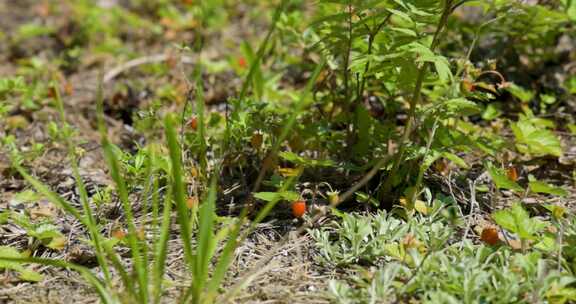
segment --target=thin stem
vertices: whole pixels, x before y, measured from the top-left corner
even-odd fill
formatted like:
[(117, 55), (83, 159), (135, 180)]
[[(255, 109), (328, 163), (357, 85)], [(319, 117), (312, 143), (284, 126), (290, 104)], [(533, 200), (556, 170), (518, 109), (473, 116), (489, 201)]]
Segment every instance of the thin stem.
[[(390, 19), (392, 15), (390, 12), (377, 27), (371, 31), (368, 42), (368, 49), (367, 54), (369, 57), (372, 53), (373, 49), (373, 45), (375, 38), (384, 26)], [(364, 71), (361, 84), (360, 86), (358, 100), (362, 97), (365, 88), (367, 76), (365, 75), (368, 73), (370, 66), (370, 60), (368, 60), (365, 65)]]
[[(416, 183), (411, 193), (410, 192), (409, 203), (410, 208), (414, 207), (415, 200), (419, 193), (419, 189), (421, 185), (424, 173), (425, 172), (427, 168), (425, 168), (421, 166), (419, 173), (417, 177)], [(434, 123), (429, 135), (428, 141), (425, 152), (423, 158), (424, 161), (427, 158), (431, 148), (431, 146), (434, 140), (435, 134), (437, 130), (438, 126), (438, 119), (435, 119)]]

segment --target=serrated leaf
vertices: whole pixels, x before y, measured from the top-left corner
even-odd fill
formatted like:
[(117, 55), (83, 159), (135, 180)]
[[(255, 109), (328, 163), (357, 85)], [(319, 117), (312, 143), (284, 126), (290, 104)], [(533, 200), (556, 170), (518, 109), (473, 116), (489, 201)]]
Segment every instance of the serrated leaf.
[(37, 282), (43, 279), (42, 275), (30, 269), (25, 268), (21, 263), (13, 261), (6, 261), (1, 258), (20, 258), (24, 256), (17, 249), (7, 246), (0, 246), (0, 269), (8, 269), (16, 271), (19, 273), (19, 278), (23, 280), (28, 281)]
[(539, 128), (525, 120), (523, 120), (511, 125), (511, 127), (516, 138), (517, 147), (520, 152), (525, 152), (539, 156), (548, 155), (552, 155), (558, 157), (562, 156), (562, 149), (560, 141), (550, 130)]
[(534, 248), (544, 251), (549, 252), (551, 252), (557, 249), (557, 243), (555, 238), (549, 235), (544, 235), (542, 239), (536, 244), (535, 243)]
[(455, 114), (464, 116), (468, 116), (477, 114), (481, 112), (481, 108), (475, 103), (467, 99), (463, 98), (454, 98), (456, 99), (451, 99), (445, 102), (444, 105), (449, 112)]
[(35, 202), (41, 199), (42, 197), (41, 195), (32, 190), (28, 189), (18, 193), (14, 195), (14, 196), (11, 203), (15, 204), (22, 203), (28, 203)]

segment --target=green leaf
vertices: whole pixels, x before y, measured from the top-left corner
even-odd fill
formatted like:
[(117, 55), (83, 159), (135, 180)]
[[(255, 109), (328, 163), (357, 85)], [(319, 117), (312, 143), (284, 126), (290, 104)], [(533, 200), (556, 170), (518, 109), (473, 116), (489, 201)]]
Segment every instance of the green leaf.
[(418, 36), (416, 32), (413, 30), (405, 28), (397, 27), (392, 27), (389, 29), (396, 31), (405, 35), (413, 37), (417, 37)]
[(512, 83), (506, 88), (513, 96), (514, 96), (521, 100), (522, 102), (526, 103), (530, 101), (534, 97), (534, 93)]
[(498, 189), (508, 189), (518, 191), (523, 191), (524, 189), (519, 185), (515, 182), (509, 179), (503, 169), (497, 168), (491, 163), (487, 162), (485, 165), (494, 183)]
[(553, 218), (554, 218), (557, 220), (561, 219), (566, 213), (566, 208), (553, 204), (545, 204), (547, 205), (542, 205), (552, 214)]
[(464, 160), (455, 154), (448, 152), (443, 152), (441, 156), (451, 161), (455, 164), (461, 168), (466, 169), (470, 168), (469, 167), (465, 160)]
[(529, 190), (535, 193), (542, 193), (554, 195), (564, 197), (568, 195), (568, 191), (560, 187), (557, 187), (546, 183), (541, 181), (530, 181), (529, 184)]
[(21, 271), (20, 270), (20, 274), (19, 278), (25, 281), (38, 282), (43, 280), (43, 275), (31, 269), (25, 269)]
[(562, 149), (560, 141), (550, 130), (539, 128), (526, 120), (523, 120), (511, 125), (513, 131), (516, 138), (516, 144), (517, 148), (520, 152), (533, 154), (538, 156), (551, 155), (558, 157), (562, 156)]
[(282, 199), (289, 201), (294, 201), (299, 199), (299, 194), (295, 192), (291, 191), (285, 191), (281, 192), (262, 192), (254, 193), (254, 197), (261, 200), (270, 202), (275, 200)]
[(304, 157), (300, 156), (295, 153), (287, 151), (283, 152), (279, 152), (279, 156), (285, 160), (289, 161), (296, 164), (302, 165), (306, 167), (317, 167), (315, 166), (324, 167), (332, 167), (335, 165), (333, 161), (329, 160), (317, 160)]
[(556, 240), (553, 236), (549, 235), (544, 235), (540, 241), (536, 244), (535, 243), (534, 248), (544, 251), (549, 252), (551, 252), (557, 249), (557, 244)]
[(471, 101), (464, 98), (454, 98), (456, 99), (451, 99), (445, 102), (444, 104), (448, 111), (453, 114), (465, 116), (475, 115), (481, 112), (481, 108), (475, 103)]
[[(12, 247), (6, 246), (0, 246), (0, 259), (3, 258), (17, 258), (21, 257), (21, 256), (20, 252), (16, 249)], [(23, 270), (22, 265), (16, 262), (12, 262), (0, 260), (0, 269), (4, 268), (5, 269), (21, 270), (22, 268)]]
[(23, 258), (22, 254), (16, 249), (12, 247), (6, 246), (0, 246), (0, 269), (8, 269), (16, 271), (19, 273), (19, 278), (23, 280), (28, 281), (36, 282), (40, 281), (44, 278), (41, 274), (30, 269), (24, 268), (23, 264), (19, 262), (13, 261), (3, 260), (3, 258)]
[(368, 111), (365, 107), (357, 107), (356, 110), (357, 125), (358, 135), (358, 140), (355, 144), (353, 148), (354, 153), (361, 156), (367, 154), (369, 149), (371, 140), (371, 136), (370, 132), (371, 122), (370, 115)]
[(547, 224), (535, 218), (530, 218), (528, 212), (524, 209), (520, 203), (514, 203), (510, 209), (496, 211), (492, 215), (492, 217), (498, 225), (509, 231), (517, 234), (522, 239), (535, 239), (535, 234), (545, 228)]
[(37, 201), (41, 199), (42, 197), (41, 195), (32, 190), (28, 189), (18, 193), (12, 198), (13, 203), (32, 203)]
[(501, 109), (501, 104), (497, 103), (491, 103), (486, 106), (486, 107), (483, 113), (482, 114), (482, 119), (490, 121), (491, 120), (493, 120), (497, 118), (503, 114), (503, 112)]

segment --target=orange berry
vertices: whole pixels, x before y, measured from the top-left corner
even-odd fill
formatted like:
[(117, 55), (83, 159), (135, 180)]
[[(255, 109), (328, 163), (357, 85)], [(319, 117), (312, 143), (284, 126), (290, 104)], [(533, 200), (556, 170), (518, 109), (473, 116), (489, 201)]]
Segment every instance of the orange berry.
[(485, 243), (493, 246), (494, 245), (498, 244), (500, 240), (498, 234), (498, 230), (495, 228), (489, 227), (487, 227), (482, 230), (481, 236), (481, 240)]
[(198, 122), (196, 117), (192, 117), (190, 121), (189, 120), (188, 125), (192, 130), (196, 131), (198, 126)]
[(507, 176), (510, 180), (514, 181), (514, 182), (518, 180), (518, 173), (516, 167), (512, 166), (510, 166), (507, 170)]
[(292, 208), (292, 212), (293, 216), (299, 218), (303, 216), (306, 212), (306, 202), (302, 200), (297, 200), (299, 201), (294, 201), (291, 206)]

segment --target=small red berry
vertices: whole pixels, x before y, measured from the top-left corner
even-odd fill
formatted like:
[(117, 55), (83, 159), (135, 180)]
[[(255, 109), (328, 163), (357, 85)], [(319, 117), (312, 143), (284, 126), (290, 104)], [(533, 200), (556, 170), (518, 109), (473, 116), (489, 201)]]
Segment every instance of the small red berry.
[(247, 67), (247, 63), (245, 58), (243, 57), (239, 57), (238, 60), (238, 66), (243, 69)]
[(299, 218), (303, 216), (306, 212), (306, 202), (302, 200), (297, 200), (292, 203), (292, 212), (293, 216)]

